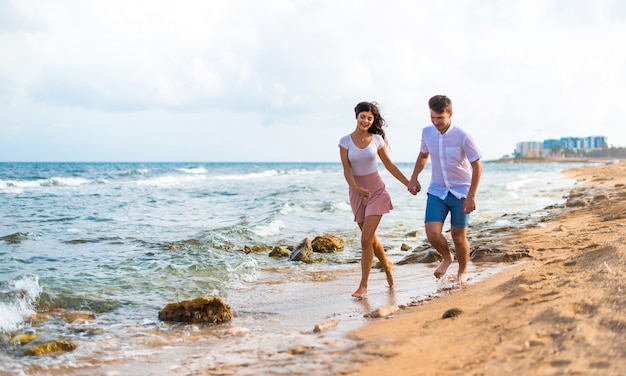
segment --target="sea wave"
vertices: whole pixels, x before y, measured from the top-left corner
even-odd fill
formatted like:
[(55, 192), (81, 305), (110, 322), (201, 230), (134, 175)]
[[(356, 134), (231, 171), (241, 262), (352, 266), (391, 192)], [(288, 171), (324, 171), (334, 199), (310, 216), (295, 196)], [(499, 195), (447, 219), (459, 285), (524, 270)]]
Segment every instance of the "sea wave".
[(78, 177), (53, 177), (42, 181), (40, 185), (43, 186), (78, 186), (92, 182), (88, 179)]
[(0, 190), (13, 188), (22, 189), (56, 186), (78, 186), (89, 183), (92, 181), (86, 178), (74, 177), (51, 177), (53, 178), (34, 180), (0, 180)]
[(83, 178), (61, 177), (53, 177), (53, 178), (34, 180), (0, 180), (0, 193), (13, 194), (23, 194), (26, 190), (30, 190), (45, 187), (68, 187), (79, 186), (91, 183), (91, 180)]
[(209, 171), (206, 168), (202, 167), (195, 167), (193, 168), (177, 168), (176, 170), (184, 173), (193, 174), (205, 174)]
[(187, 183), (191, 183), (199, 181), (206, 180), (206, 176), (198, 175), (165, 175), (157, 177), (143, 180), (138, 180), (135, 185), (142, 186), (167, 187), (171, 187), (176, 186)]
[(42, 291), (37, 275), (27, 275), (19, 279), (7, 281), (0, 283), (0, 331), (4, 332), (18, 329), (27, 317), (36, 313), (34, 307), (35, 302)]
[(251, 229), (253, 233), (261, 237), (266, 237), (280, 234), (285, 227), (285, 223), (281, 220), (275, 220), (267, 224), (257, 226)]
[(324, 212), (328, 212), (333, 213), (339, 211), (351, 211), (351, 207), (349, 203), (345, 201), (340, 201), (342, 202), (327, 202), (323, 207), (321, 211)]
[(213, 179), (220, 180), (243, 180), (256, 179), (274, 176), (280, 175), (277, 170), (265, 170), (265, 171), (249, 173), (241, 174), (235, 174), (219, 175), (213, 176)]

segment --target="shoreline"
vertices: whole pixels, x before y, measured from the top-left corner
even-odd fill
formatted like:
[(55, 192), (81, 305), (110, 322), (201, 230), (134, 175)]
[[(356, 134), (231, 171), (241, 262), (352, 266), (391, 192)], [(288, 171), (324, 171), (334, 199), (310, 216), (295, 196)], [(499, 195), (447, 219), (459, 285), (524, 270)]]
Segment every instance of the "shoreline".
[(542, 158), (538, 157), (534, 158), (520, 157), (512, 157), (508, 158), (503, 158), (490, 160), (486, 160), (485, 163), (612, 163), (620, 158), (598, 157), (592, 157), (576, 158), (568, 157), (558, 158), (552, 157)]
[[(624, 297), (626, 264), (626, 223), (626, 161), (608, 165), (584, 166), (565, 171), (567, 175), (577, 180), (564, 211), (539, 226), (532, 226), (504, 236), (507, 249), (526, 249), (532, 258), (480, 282), (401, 311), (388, 320), (373, 321), (349, 334), (360, 343), (348, 362), (355, 364), (354, 370), (339, 375), (417, 374), (422, 375), (498, 375), (505, 373), (521, 375), (588, 374), (622, 374), (626, 372), (626, 301)], [(459, 308), (464, 312), (452, 319), (442, 319), (442, 315), (450, 308)]]

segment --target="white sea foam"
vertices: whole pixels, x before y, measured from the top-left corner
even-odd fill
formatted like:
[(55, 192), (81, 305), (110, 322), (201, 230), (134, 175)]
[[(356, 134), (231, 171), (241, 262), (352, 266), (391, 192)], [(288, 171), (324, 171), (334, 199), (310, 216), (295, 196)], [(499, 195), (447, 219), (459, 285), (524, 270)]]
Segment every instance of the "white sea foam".
[(5, 180), (0, 180), (0, 185), (4, 187), (16, 187), (23, 188), (29, 186), (33, 187), (38, 186), (39, 186), (39, 184), (33, 181), (19, 181), (11, 180), (3, 181)]
[(206, 168), (202, 167), (196, 167), (194, 168), (178, 168), (177, 170), (181, 172), (192, 174), (205, 174), (209, 171)]
[(34, 303), (42, 290), (39, 285), (37, 276), (26, 276), (21, 279), (13, 281), (8, 281), (1, 291), (0, 312), (0, 331), (9, 331), (17, 329), (23, 323), (25, 318), (36, 313), (34, 309)]
[(279, 234), (285, 227), (284, 221), (280, 220), (275, 220), (268, 224), (264, 225), (258, 226), (252, 229), (252, 232), (259, 236), (264, 237), (275, 235)]
[(26, 181), (6, 180), (0, 180), (0, 192), (2, 193), (19, 194), (23, 193), (25, 189), (36, 188), (41, 186), (41, 181), (31, 180)]
[(20, 194), (24, 192), (23, 188), (18, 186), (12, 181), (6, 181), (0, 180), (0, 193), (13, 194)]
[(340, 210), (345, 211), (351, 211), (351, 207), (349, 203), (344, 201), (334, 204), (335, 207)]
[(48, 179), (41, 182), (41, 186), (78, 186), (90, 183), (90, 180), (84, 178), (72, 177), (55, 177)]
[(351, 211), (351, 207), (349, 203), (345, 201), (339, 201), (341, 202), (330, 203), (326, 203), (321, 212), (325, 212), (334, 213), (338, 211)]
[(287, 171), (287, 175), (288, 174), (295, 176), (317, 175), (324, 173), (320, 170), (310, 170), (300, 169), (298, 170), (293, 170)]
[(28, 189), (33, 189), (43, 187), (66, 186), (78, 186), (92, 182), (86, 178), (68, 177), (52, 177), (52, 178), (40, 180), (0, 180), (0, 192), (7, 193), (22, 193)]
[(253, 173), (234, 175), (236, 174), (230, 175), (217, 175), (212, 178), (219, 180), (241, 180), (256, 179), (274, 176), (280, 175), (277, 170), (267, 170)]
[(281, 208), (279, 212), (284, 215), (289, 214), (294, 212), (295, 210), (291, 204), (289, 203), (284, 203)]
[(248, 287), (247, 283), (256, 281), (259, 277), (258, 262), (253, 258), (246, 258), (237, 263), (232, 263), (227, 266), (228, 272), (228, 279), (225, 283), (225, 285), (231, 288), (243, 288)]
[(165, 175), (158, 177), (144, 180), (140, 180), (135, 183), (139, 186), (169, 187), (170, 187), (192, 182), (202, 181), (206, 179), (206, 177), (201, 175)]

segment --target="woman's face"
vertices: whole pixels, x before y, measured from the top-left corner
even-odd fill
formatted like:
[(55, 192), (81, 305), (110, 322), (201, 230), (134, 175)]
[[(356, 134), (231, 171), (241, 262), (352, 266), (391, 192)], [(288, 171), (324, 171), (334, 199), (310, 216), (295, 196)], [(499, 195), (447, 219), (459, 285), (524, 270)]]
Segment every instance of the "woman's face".
[(368, 111), (362, 111), (364, 112), (360, 112), (357, 116), (357, 128), (367, 131), (373, 123), (374, 119), (374, 116), (372, 112)]

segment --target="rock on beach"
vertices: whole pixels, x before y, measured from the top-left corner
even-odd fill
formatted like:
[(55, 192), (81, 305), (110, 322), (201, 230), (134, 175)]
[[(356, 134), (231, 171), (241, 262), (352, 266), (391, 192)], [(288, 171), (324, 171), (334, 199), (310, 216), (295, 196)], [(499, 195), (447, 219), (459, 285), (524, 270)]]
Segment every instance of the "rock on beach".
[(307, 236), (302, 242), (297, 248), (297, 249), (291, 252), (290, 259), (292, 261), (300, 261), (306, 263), (312, 263), (314, 260), (311, 240)]
[(311, 244), (314, 252), (326, 253), (330, 253), (344, 250), (344, 243), (342, 239), (336, 236), (327, 234), (320, 236), (316, 236), (313, 240)]
[(168, 303), (158, 314), (159, 320), (164, 321), (180, 322), (185, 323), (220, 323), (228, 321), (232, 319), (233, 315), (231, 311), (230, 306), (225, 303), (218, 297), (211, 297), (209, 298), (199, 298), (192, 300), (187, 300), (175, 303)]

